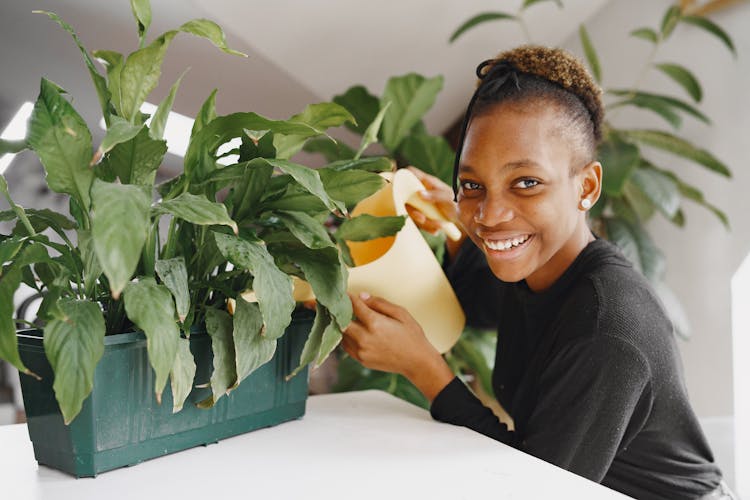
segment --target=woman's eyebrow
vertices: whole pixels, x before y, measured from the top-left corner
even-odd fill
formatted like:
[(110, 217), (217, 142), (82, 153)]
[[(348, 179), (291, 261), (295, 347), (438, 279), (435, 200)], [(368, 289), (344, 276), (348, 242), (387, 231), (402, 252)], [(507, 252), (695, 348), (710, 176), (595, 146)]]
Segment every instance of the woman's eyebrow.
[[(501, 170), (513, 170), (524, 167), (537, 168), (542, 168), (542, 165), (530, 159), (522, 159), (520, 160), (512, 161), (505, 164), (501, 166)], [(477, 171), (469, 164), (460, 163), (458, 171), (459, 170), (460, 175), (462, 173), (473, 174)]]

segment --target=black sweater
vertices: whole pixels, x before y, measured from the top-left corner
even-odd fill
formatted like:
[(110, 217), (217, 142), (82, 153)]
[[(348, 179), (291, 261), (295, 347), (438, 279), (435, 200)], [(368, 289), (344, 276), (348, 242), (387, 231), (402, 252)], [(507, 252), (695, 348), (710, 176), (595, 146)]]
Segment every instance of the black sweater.
[(650, 286), (613, 245), (602, 239), (590, 243), (552, 287), (541, 293), (534, 293), (522, 282), (512, 284), (499, 281), (490, 271), (481, 252), (472, 244), (467, 242), (446, 270), (471, 326), (499, 328), (493, 386), (499, 401), (514, 420), (515, 430), (511, 431), (456, 378), (434, 400), (430, 411), (435, 419), (469, 428), (563, 468), (638, 499), (695, 499), (717, 487), (722, 477), (688, 400), (672, 326)]

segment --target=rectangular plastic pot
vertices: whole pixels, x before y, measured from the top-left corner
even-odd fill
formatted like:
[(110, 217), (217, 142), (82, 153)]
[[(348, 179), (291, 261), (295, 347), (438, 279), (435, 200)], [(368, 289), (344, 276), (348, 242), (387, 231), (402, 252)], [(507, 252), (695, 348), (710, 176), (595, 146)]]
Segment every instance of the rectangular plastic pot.
[[(53, 375), (43, 349), (41, 331), (18, 332), (18, 341), (22, 359), (28, 368), (42, 377), (41, 382), (27, 375), (21, 375), (23, 397), (27, 416), (28, 429), (37, 462), (80, 477), (91, 477), (101, 472), (135, 464), (142, 461), (295, 419), (303, 417), (308, 393), (307, 370), (287, 382), (284, 378), (295, 368), (312, 323), (312, 313), (304, 312), (294, 318), (278, 345), (274, 358), (254, 372), (227, 396), (222, 397), (212, 409), (199, 409), (194, 405), (210, 396), (210, 388), (194, 388), (179, 413), (173, 414), (171, 389), (168, 382), (162, 397), (162, 405), (157, 404), (154, 394), (154, 373), (148, 361), (145, 336), (140, 332), (119, 334), (105, 337), (105, 352), (95, 371), (93, 391), (84, 403), (81, 413), (69, 425), (65, 425), (53, 392)], [(197, 365), (195, 384), (207, 383), (213, 370), (210, 336), (198, 333), (190, 336), (190, 347)]]

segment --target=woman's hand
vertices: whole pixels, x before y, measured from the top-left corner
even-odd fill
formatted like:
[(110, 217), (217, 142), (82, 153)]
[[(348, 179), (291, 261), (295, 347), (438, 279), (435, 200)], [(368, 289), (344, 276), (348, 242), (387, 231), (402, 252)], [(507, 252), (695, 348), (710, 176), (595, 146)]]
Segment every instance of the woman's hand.
[(442, 357), (426, 338), (421, 327), (405, 309), (386, 300), (363, 293), (358, 296), (350, 294), (356, 319), (345, 329), (342, 344), (347, 353), (368, 368), (405, 375), (430, 401), (452, 380), (454, 375)]

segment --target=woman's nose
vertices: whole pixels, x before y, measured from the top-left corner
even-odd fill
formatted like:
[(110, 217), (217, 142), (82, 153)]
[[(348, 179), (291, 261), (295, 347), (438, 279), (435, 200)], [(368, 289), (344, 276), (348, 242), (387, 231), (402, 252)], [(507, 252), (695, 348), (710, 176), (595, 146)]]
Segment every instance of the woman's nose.
[(480, 203), (474, 217), (475, 222), (487, 227), (492, 227), (502, 223), (508, 222), (514, 218), (514, 211), (506, 198), (496, 195), (488, 194)]

